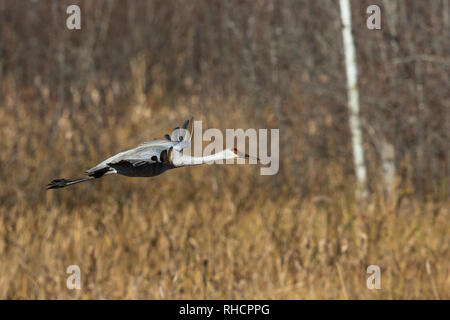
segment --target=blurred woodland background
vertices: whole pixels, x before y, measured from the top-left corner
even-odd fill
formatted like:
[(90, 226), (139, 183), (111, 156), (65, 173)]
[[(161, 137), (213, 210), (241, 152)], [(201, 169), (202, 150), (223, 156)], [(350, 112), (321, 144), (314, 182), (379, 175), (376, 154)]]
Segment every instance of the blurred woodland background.
[[(213, 299), (261, 298), (266, 299), (450, 299), (449, 135), (450, 131), (450, 0), (352, 1), (352, 16), (358, 66), (362, 126), (370, 196), (366, 201), (355, 200), (355, 181), (349, 123), (339, 1), (322, 0), (245, 0), (96, 1), (0, 0), (0, 299), (70, 298), (97, 299), (119, 298), (148, 299), (208, 298)], [(203, 122), (203, 128), (280, 128), (280, 172), (274, 176), (260, 176), (258, 166), (209, 166), (176, 169), (151, 179), (114, 176), (60, 190), (45, 191), (45, 186), (52, 178), (80, 176), (84, 171), (113, 154), (169, 132), (191, 116)], [(66, 8), (73, 3), (81, 7), (81, 31), (66, 29)], [(373, 3), (382, 8), (382, 30), (368, 30), (366, 8)], [(366, 268), (373, 263), (381, 267), (382, 290), (368, 290)], [(70, 290), (66, 288), (67, 266), (80, 265), (82, 290)], [(394, 168), (394, 178), (387, 186), (382, 168)]]

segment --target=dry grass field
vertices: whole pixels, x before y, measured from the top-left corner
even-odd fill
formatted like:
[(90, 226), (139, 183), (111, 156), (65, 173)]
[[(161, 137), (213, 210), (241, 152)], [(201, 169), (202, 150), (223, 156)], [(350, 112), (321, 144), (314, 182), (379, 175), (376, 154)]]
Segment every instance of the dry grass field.
[[(449, 201), (443, 197), (418, 202), (412, 190), (398, 190), (387, 197), (376, 190), (367, 203), (355, 203), (353, 183), (337, 165), (314, 170), (311, 162), (311, 176), (301, 177), (310, 184), (321, 175), (331, 176), (329, 185), (319, 186), (313, 196), (303, 197), (296, 188), (297, 181), (285, 173), (293, 164), (281, 158), (280, 176), (260, 176), (256, 165), (208, 166), (176, 169), (151, 179), (114, 176), (64, 189), (45, 191), (45, 184), (52, 178), (75, 176), (110, 154), (152, 137), (162, 135), (188, 116), (186, 109), (176, 110), (177, 118), (167, 119), (168, 109), (163, 106), (155, 113), (135, 117), (140, 107), (129, 105), (130, 114), (118, 119), (103, 119), (103, 129), (97, 130), (87, 122), (83, 131), (71, 132), (76, 119), (70, 122), (64, 115), (57, 121), (59, 129), (50, 147), (47, 139), (53, 110), (49, 101), (49, 123), (44, 123), (37, 113), (27, 113), (28, 105), (22, 99), (26, 93), (14, 93), (5, 86), (6, 104), (0, 108), (1, 179), (0, 186), (0, 299), (111, 299), (116, 298), (139, 299), (240, 299), (448, 299), (450, 290)], [(381, 267), (382, 290), (368, 290), (366, 268), (373, 263)], [(69, 290), (66, 286), (66, 267), (77, 264), (81, 270), (81, 290)], [(227, 119), (227, 123), (234, 121), (245, 128), (245, 121), (236, 109)], [(226, 126), (213, 117), (203, 122), (222, 129)]]
[[(284, 1), (182, 1), (93, 1), (89, 0), (20, 1), (4, 0), (0, 2), (0, 299), (450, 299), (450, 151), (449, 48), (450, 1), (352, 1), (353, 30), (356, 46), (363, 140), (370, 196), (367, 200), (357, 200), (347, 97), (339, 1), (288, 0)], [(280, 171), (274, 176), (261, 176), (258, 165), (210, 165), (175, 169), (153, 178), (129, 178), (115, 175), (58, 190), (46, 190), (45, 185), (53, 179), (79, 177), (84, 171), (110, 156), (150, 139), (161, 137), (191, 117), (203, 121), (203, 129), (250, 128), (280, 128)], [(381, 30), (368, 30), (366, 8), (376, 2), (382, 9)], [(81, 5), (81, 30), (67, 30), (67, 5), (75, 3)], [(381, 290), (368, 290), (366, 268), (377, 264), (381, 270)], [(81, 290), (67, 289), (68, 266), (80, 266)], [(395, 177), (390, 193), (383, 184), (383, 163), (394, 163)], [(393, 159), (385, 159), (383, 149), (387, 144), (395, 151)]]

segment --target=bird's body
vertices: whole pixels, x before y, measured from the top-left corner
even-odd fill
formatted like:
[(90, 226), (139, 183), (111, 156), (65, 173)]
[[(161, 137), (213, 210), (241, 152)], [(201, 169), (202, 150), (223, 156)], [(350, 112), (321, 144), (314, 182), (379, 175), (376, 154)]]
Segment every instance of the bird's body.
[(103, 161), (94, 167), (85, 172), (90, 175), (107, 168), (119, 174), (132, 177), (149, 177), (157, 175), (173, 167), (164, 157), (175, 144), (176, 146), (176, 142), (160, 140), (154, 140), (154, 144), (145, 145), (142, 144), (135, 148), (117, 154)]
[(193, 157), (182, 154), (183, 149), (189, 146), (192, 130), (192, 125), (193, 119), (185, 121), (182, 128), (175, 128), (172, 137), (165, 135), (166, 140), (152, 140), (144, 142), (135, 148), (121, 152), (103, 161), (97, 165), (86, 171), (86, 176), (80, 178), (70, 179), (56, 179), (52, 181), (47, 185), (47, 189), (61, 188), (84, 181), (100, 178), (108, 174), (118, 174), (130, 177), (151, 177), (156, 176), (170, 169), (185, 166), (202, 164), (218, 160), (223, 160), (249, 156), (239, 152), (235, 149), (226, 149), (213, 155), (202, 157)]

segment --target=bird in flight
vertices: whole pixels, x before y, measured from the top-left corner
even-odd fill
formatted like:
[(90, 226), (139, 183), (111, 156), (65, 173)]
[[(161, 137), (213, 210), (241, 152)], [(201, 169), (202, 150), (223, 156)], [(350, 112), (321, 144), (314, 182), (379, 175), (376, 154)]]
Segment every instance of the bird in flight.
[(149, 177), (156, 176), (170, 169), (186, 166), (198, 165), (220, 160), (224, 160), (238, 158), (250, 158), (250, 156), (240, 152), (235, 148), (226, 149), (215, 154), (207, 156), (195, 157), (183, 154), (182, 152), (190, 143), (192, 131), (193, 119), (185, 121), (181, 128), (175, 128), (171, 137), (167, 133), (162, 140), (151, 140), (142, 143), (135, 148), (117, 154), (107, 159), (86, 171), (86, 175), (80, 178), (66, 179), (54, 179), (47, 185), (47, 189), (54, 189), (61, 188), (82, 182), (100, 178), (108, 174), (118, 174), (131, 177)]

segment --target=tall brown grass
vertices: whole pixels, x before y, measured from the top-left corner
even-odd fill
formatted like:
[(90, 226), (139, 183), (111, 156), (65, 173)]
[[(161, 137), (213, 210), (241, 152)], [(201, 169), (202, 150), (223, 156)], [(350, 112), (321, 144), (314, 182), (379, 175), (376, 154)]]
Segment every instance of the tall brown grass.
[[(141, 90), (136, 93), (139, 97), (119, 111), (113, 91), (105, 93), (107, 104), (97, 113), (88, 113), (76, 108), (76, 99), (68, 102), (80, 113), (59, 109), (57, 101), (42, 88), (19, 91), (11, 78), (3, 82), (4, 103), (0, 108), (0, 298), (15, 299), (71, 298), (94, 299), (177, 299), (184, 298), (203, 299), (448, 299), (450, 290), (449, 199), (434, 197), (419, 202), (407, 185), (388, 195), (375, 191), (367, 203), (356, 203), (351, 175), (337, 163), (320, 168), (313, 158), (306, 161), (308, 174), (302, 178), (288, 173), (296, 165), (301, 146), (296, 146), (290, 156), (281, 148), (281, 168), (278, 176), (260, 176), (258, 166), (206, 166), (176, 169), (151, 179), (137, 179), (115, 176), (61, 190), (45, 192), (45, 184), (53, 178), (75, 176), (110, 155), (145, 139), (161, 136), (192, 114), (209, 126), (220, 128), (257, 126), (256, 121), (248, 111), (230, 103), (219, 106), (223, 112), (207, 113), (209, 101), (199, 103), (196, 97), (173, 109), (161, 102), (153, 102), (154, 92), (143, 98)], [(77, 264), (81, 270), (81, 290), (69, 290), (66, 286), (66, 267)], [(381, 268), (381, 290), (368, 290), (366, 268), (373, 263)], [(311, 186), (309, 195), (302, 194), (298, 187), (300, 180)], [(95, 105), (96, 90), (72, 95), (91, 95)], [(273, 116), (267, 111), (264, 116), (269, 125)], [(323, 176), (328, 177), (326, 186), (319, 182)], [(378, 190), (376, 181), (373, 190)]]

